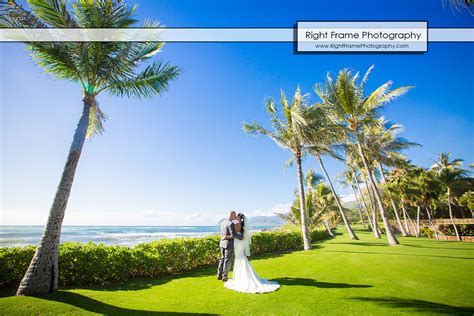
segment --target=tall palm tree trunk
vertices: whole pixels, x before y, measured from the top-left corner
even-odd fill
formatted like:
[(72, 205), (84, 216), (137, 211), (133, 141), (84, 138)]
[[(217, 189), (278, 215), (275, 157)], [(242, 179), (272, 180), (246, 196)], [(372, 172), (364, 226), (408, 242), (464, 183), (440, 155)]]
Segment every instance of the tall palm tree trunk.
[(92, 95), (85, 95), (83, 99), (83, 113), (78, 123), (63, 172), (55, 196), (42, 237), (29, 266), (17, 290), (17, 295), (28, 295), (50, 293), (56, 291), (58, 287), (58, 262), (60, 235), (62, 224), (76, 169), (86, 137), (87, 129), (89, 124), (90, 108), (95, 102), (95, 97)]
[(431, 216), (431, 213), (428, 207), (425, 207), (426, 212), (430, 222), (432, 228), (434, 233), (435, 239), (439, 239), (437, 231), (436, 226), (435, 226)]
[(368, 221), (372, 231), (375, 231), (374, 226), (371, 219), (368, 211), (368, 207), (365, 199), (361, 190), (360, 185), (357, 180), (356, 182), (355, 180), (358, 190), (358, 191), (360, 194), (367, 217)]
[[(415, 225), (409, 214), (406, 210), (404, 206), (402, 204), (402, 207), (404, 214), (407, 217), (412, 229), (416, 236), (417, 233)], [(419, 237), (418, 235), (417, 237)]]
[(398, 226), (402, 235), (402, 236), (407, 237), (408, 235), (404, 228), (400, 219), (398, 211), (396, 205), (388, 188), (388, 185), (386, 179), (384, 170), (382, 164), (378, 162), (382, 177), (383, 182), (386, 186), (388, 196), (391, 203), (392, 208), (395, 215)]
[(416, 237), (419, 238), (420, 236), (420, 206), (417, 206), (417, 222), (416, 233)]
[(364, 182), (366, 186), (368, 196), (371, 209), (372, 213), (372, 221), (374, 229), (374, 237), (378, 239), (382, 238), (381, 237), (381, 232), (379, 227), (378, 224), (374, 199), (372, 192), (371, 187), (369, 187), (368, 183), (365, 179)]
[(449, 212), (450, 218), (453, 225), (456, 236), (458, 240), (458, 241), (462, 241), (461, 237), (457, 229), (452, 212), (451, 203), (451, 190), (448, 186), (447, 195), (447, 200)]
[(316, 158), (324, 174), (326, 179), (328, 182), (329, 186), (337, 204), (342, 218), (345, 226), (352, 240), (359, 240), (359, 239), (354, 232), (351, 227), (349, 223), (343, 210), (343, 208), (333, 186), (332, 182), (329, 176), (319, 155), (314, 155)]
[(373, 220), (374, 222), (379, 235), (382, 235), (383, 233), (378, 224), (378, 217), (375, 204), (375, 195), (373, 190), (369, 185), (368, 187), (369, 191), (371, 200), (373, 207)]
[(302, 234), (303, 240), (304, 250), (309, 250), (312, 248), (311, 241), (308, 228), (306, 214), (306, 207), (304, 189), (303, 182), (302, 163), (301, 152), (297, 152), (295, 153), (297, 165), (298, 183), (298, 187), (300, 203), (300, 211), (302, 230)]
[(334, 237), (334, 235), (328, 223), (328, 221), (323, 221), (322, 223), (323, 225), (326, 229), (328, 233), (331, 237)]
[(385, 231), (389, 245), (395, 245), (399, 243), (394, 234), (390, 225), (380, 194), (376, 186), (366, 158), (363, 152), (359, 139), (357, 139), (357, 144), (360, 155), (369, 178), (369, 182), (373, 189), (378, 204), (381, 217), (384, 224)]
[(405, 229), (406, 233), (407, 231), (408, 236), (411, 236), (411, 234), (408, 224), (407, 220), (408, 214), (406, 214), (406, 212), (405, 208), (402, 203), (402, 210), (403, 218)]
[(351, 183), (351, 187), (353, 191), (356, 201), (359, 214), (362, 223), (362, 227), (365, 228), (366, 226), (364, 218), (362, 214), (360, 203), (354, 186)]

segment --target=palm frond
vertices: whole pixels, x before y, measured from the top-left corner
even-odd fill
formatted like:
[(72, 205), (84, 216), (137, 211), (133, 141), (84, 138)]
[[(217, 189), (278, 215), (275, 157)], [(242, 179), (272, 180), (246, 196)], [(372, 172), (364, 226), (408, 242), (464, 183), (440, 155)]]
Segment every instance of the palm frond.
[(323, 181), (324, 179), (322, 175), (316, 173), (314, 169), (310, 169), (307, 174), (305, 178), (306, 189), (307, 188), (312, 190), (315, 189), (317, 185)]
[(94, 136), (96, 136), (101, 135), (104, 131), (104, 123), (107, 119), (108, 118), (106, 114), (102, 112), (97, 102), (97, 100), (91, 107), (89, 117), (89, 123), (86, 135), (86, 139), (88, 139)]
[(375, 66), (373, 63), (368, 69), (364, 75), (363, 79), (361, 81), (359, 86), (361, 90), (363, 90), (366, 83), (372, 70), (373, 70)]
[(43, 22), (34, 14), (32, 12), (25, 9), (14, 0), (10, 0), (6, 1), (0, 1), (0, 27), (5, 28), (45, 28), (48, 26)]
[(125, 28), (129, 27), (138, 21), (132, 17), (137, 7), (136, 5), (130, 7), (123, 1), (104, 1), (78, 0), (73, 3), (73, 12), (80, 26), (86, 28)]
[(444, 9), (449, 3), (449, 7), (454, 11), (460, 12), (464, 9), (466, 9), (472, 17), (474, 13), (471, 9), (471, 6), (473, 2), (472, 0), (442, 0), (443, 5)]
[(166, 91), (168, 87), (169, 81), (174, 80), (181, 72), (180, 68), (161, 61), (158, 61), (147, 67), (140, 73), (135, 76), (123, 81), (113, 82), (108, 86), (104, 87), (103, 90), (106, 90), (113, 95), (143, 98), (151, 97), (156, 94), (159, 95)]
[(295, 159), (293, 155), (289, 157), (284, 163), (284, 171), (285, 171), (290, 168), (294, 165)]
[(364, 107), (367, 109), (372, 109), (377, 108), (403, 95), (414, 87), (412, 86), (405, 86), (397, 88), (391, 91), (387, 91), (392, 83), (393, 82), (389, 81), (375, 90), (367, 99), (364, 103)]
[(43, 21), (48, 24), (52, 27), (63, 28), (74, 28), (78, 27), (78, 24), (74, 17), (70, 14), (68, 9), (66, 7), (66, 0), (28, 0), (28, 4), (29, 3), (34, 13)]
[(71, 43), (68, 45), (60, 45), (52, 43), (43, 43), (39, 42), (37, 43), (31, 43), (29, 47), (32, 57), (37, 63), (40, 66), (48, 73), (59, 79), (64, 79), (76, 82), (82, 81), (82, 78), (79, 72), (77, 64), (75, 62), (73, 55), (73, 50), (76, 43)]

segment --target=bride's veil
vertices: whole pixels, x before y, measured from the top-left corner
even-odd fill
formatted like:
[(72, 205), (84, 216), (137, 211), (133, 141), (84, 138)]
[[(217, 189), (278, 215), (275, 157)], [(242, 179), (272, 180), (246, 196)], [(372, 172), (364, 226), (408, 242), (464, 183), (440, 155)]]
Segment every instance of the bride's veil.
[(245, 242), (244, 254), (247, 256), (250, 256), (250, 250), (252, 233), (251, 232), (252, 228), (250, 222), (246, 216), (244, 214), (244, 224), (245, 222), (244, 231), (243, 241)]

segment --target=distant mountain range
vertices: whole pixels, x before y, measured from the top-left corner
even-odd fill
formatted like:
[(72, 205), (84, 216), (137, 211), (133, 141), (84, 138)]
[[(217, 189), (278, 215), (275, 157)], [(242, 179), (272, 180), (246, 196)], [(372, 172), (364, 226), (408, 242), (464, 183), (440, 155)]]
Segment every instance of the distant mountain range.
[[(261, 216), (249, 217), (250, 222), (253, 227), (260, 226), (276, 227), (279, 226), (284, 225), (286, 222), (277, 216), (276, 215), (274, 216)], [(225, 219), (222, 219), (215, 225), (220, 226), (222, 222)]]
[(340, 204), (344, 205), (342, 206), (348, 209), (357, 209), (357, 202), (355, 201), (342, 201), (342, 203)]
[[(260, 226), (277, 227), (286, 224), (286, 222), (276, 215), (272, 215), (274, 216), (261, 216), (249, 217), (250, 223), (251, 221), (252, 226)], [(350, 209), (356, 209), (357, 205), (356, 201), (342, 201), (343, 208), (344, 207)], [(220, 226), (220, 225), (224, 219), (224, 218), (220, 220), (219, 220), (217, 224), (215, 225)]]

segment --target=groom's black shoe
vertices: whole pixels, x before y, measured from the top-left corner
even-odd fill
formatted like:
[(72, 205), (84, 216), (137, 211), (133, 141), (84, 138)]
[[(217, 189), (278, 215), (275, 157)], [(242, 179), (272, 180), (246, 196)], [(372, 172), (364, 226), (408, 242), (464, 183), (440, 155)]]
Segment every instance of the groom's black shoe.
[(224, 282), (228, 281), (228, 278), (222, 278), (223, 283)]
[(222, 280), (222, 276), (217, 276), (217, 280)]

